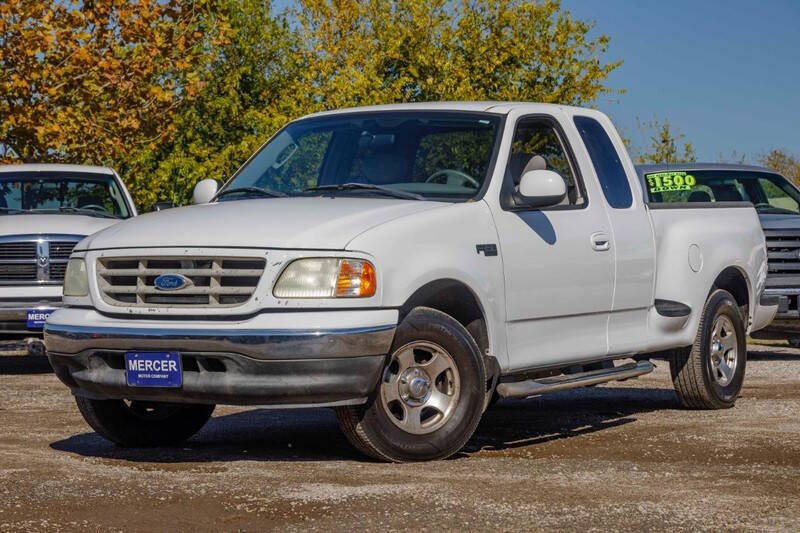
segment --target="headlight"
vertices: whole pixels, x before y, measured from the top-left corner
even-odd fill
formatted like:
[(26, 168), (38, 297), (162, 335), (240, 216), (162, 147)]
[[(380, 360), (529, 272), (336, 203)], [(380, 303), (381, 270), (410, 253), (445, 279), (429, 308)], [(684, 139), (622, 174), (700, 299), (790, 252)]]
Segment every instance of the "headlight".
[(372, 297), (376, 292), (376, 278), (374, 266), (368, 261), (355, 259), (333, 258), (311, 258), (294, 260), (283, 272), (274, 287), (273, 292), (274, 296), (280, 298), (330, 298), (353, 297)]
[(88, 279), (86, 267), (84, 259), (78, 258), (73, 258), (68, 261), (65, 274), (63, 292), (64, 296), (88, 296)]

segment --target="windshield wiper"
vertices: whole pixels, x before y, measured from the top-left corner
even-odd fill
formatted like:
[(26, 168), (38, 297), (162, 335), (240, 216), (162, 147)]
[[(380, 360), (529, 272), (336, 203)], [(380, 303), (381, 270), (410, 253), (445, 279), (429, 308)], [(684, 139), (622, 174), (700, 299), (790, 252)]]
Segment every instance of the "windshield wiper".
[(21, 209), (5, 207), (0, 207), (0, 213), (6, 213), (13, 214), (24, 213), (25, 211)]
[(348, 182), (349, 183), (324, 185), (307, 188), (303, 192), (327, 191), (367, 190), (402, 199), (425, 200), (423, 196), (415, 193), (397, 190), (392, 188), (373, 184), (364, 183)]
[(264, 188), (251, 186), (247, 187), (239, 187), (230, 189), (226, 189), (217, 193), (217, 194), (212, 201), (227, 195), (237, 193), (244, 193), (252, 195), (259, 195), (265, 197), (287, 197), (285, 193)]
[(108, 212), (94, 209), (74, 207), (62, 206), (57, 209), (58, 212), (66, 213), (70, 213), (85, 214), (91, 216), (96, 216), (104, 218), (112, 218), (116, 219), (120, 218), (119, 216)]

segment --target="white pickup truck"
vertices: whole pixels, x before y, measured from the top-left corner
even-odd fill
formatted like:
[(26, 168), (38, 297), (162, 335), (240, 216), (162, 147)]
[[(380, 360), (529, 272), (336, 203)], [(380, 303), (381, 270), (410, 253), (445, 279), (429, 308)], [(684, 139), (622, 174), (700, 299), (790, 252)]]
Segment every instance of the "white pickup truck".
[(52, 314), (44, 327), (48, 356), (59, 378), (70, 387), (87, 422), (101, 435), (123, 446), (165, 445), (187, 439), (207, 422), (216, 404), (334, 407), (343, 432), (360, 451), (382, 461), (437, 460), (457, 452), (468, 440), (493, 396), (518, 398), (641, 375), (654, 369), (650, 358), (668, 358), (678, 396), (685, 407), (714, 409), (733, 406), (745, 375), (747, 333), (766, 326), (776, 313), (776, 303), (762, 297), (767, 272), (765, 242), (755, 210), (745, 203), (708, 203), (647, 205), (633, 165), (608, 117), (594, 110), (551, 105), (488, 102), (390, 105), (321, 113), (290, 122), (252, 156), (218, 193), (212, 180), (197, 184), (194, 206), (140, 216), (89, 237), (77, 246), (67, 267), (64, 308)]
[(51, 164), (16, 164), (12, 165), (0, 165), (0, 339), (35, 337), (40, 336), (45, 319), (53, 309), (61, 305), (63, 281), (68, 259), (74, 246), (86, 236), (137, 214), (135, 207), (119, 176), (112, 170), (104, 167)]

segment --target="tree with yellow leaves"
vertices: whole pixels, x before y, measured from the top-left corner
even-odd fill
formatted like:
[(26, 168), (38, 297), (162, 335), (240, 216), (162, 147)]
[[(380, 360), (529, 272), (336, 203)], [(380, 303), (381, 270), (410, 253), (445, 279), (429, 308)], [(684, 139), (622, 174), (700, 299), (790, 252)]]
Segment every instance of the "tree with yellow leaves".
[(113, 163), (125, 158), (127, 152), (138, 147), (154, 146), (174, 132), (170, 116), (182, 102), (202, 89), (194, 74), (195, 65), (203, 59), (205, 28), (213, 22), (212, 5), (203, 1), (123, 0), (44, 2), (33, 0), (4, 0), (0, 5), (0, 105), (0, 144), (4, 145), (6, 160)]

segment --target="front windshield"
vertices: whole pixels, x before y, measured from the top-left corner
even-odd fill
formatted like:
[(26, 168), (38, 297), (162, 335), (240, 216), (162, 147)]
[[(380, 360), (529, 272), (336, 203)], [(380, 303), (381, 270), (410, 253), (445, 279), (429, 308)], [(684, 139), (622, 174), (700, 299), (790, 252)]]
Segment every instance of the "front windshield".
[(35, 213), (78, 214), (102, 217), (128, 218), (130, 214), (119, 186), (112, 175), (92, 173), (64, 172), (28, 172), (0, 173), (0, 215)]
[(751, 202), (761, 213), (787, 213), (800, 214), (800, 192), (784, 178), (776, 174), (753, 171), (719, 170), (689, 170), (679, 171), (654, 172), (644, 175), (650, 203), (719, 202)]
[[(486, 114), (440, 112), (380, 112), (346, 114), (307, 119), (291, 123), (260, 149), (226, 185), (223, 192), (231, 193), (236, 189), (257, 188), (287, 195), (327, 194), (326, 189), (345, 184), (361, 184), (421, 195), (426, 198), (465, 200), (476, 195), (487, 177), (501, 121), (498, 115)], [(363, 187), (352, 187), (336, 193), (372, 196), (377, 192)], [(224, 194), (224, 200), (246, 197), (249, 193), (243, 189), (240, 194)], [(325, 190), (308, 190), (319, 187)]]

